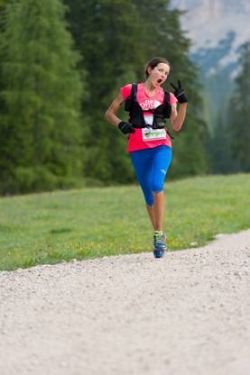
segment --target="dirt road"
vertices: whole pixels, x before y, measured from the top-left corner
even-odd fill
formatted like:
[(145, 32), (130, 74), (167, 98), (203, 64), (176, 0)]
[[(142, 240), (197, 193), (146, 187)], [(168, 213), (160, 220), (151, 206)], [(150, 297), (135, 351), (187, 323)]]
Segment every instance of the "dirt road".
[(250, 230), (233, 235), (222, 236), (217, 240), (203, 248), (168, 253), (164, 259), (155, 260), (150, 253), (59, 264), (54, 266), (40, 266), (25, 270), (0, 273), (0, 375), (134, 375), (250, 375)]

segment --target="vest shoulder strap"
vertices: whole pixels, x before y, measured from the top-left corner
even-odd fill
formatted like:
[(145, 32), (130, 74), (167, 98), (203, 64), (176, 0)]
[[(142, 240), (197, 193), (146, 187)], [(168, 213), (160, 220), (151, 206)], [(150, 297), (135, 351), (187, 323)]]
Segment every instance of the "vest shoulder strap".
[(137, 83), (132, 83), (131, 91), (129, 96), (128, 97), (125, 102), (125, 110), (129, 112), (132, 110), (133, 103), (137, 102), (136, 101), (137, 87)]
[(136, 83), (132, 83), (132, 86), (130, 95), (132, 100), (135, 101), (136, 99), (137, 90), (138, 84)]
[(169, 105), (169, 103), (170, 93), (168, 91), (164, 91), (164, 105), (167, 105), (165, 104)]

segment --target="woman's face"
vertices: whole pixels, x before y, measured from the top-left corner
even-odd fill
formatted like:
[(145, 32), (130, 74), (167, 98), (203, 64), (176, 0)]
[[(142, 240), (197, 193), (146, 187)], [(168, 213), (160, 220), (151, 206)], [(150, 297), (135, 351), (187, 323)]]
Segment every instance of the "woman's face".
[(169, 74), (170, 70), (170, 68), (168, 64), (164, 63), (160, 63), (155, 67), (153, 68), (149, 67), (147, 71), (148, 71), (149, 75), (148, 79), (154, 87), (158, 87), (162, 85), (166, 80)]

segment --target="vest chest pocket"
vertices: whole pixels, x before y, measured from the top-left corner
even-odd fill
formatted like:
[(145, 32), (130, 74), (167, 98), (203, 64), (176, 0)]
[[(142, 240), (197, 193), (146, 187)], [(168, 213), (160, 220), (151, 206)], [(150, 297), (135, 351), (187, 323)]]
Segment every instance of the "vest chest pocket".
[(161, 129), (143, 128), (142, 131), (142, 137), (143, 141), (155, 140), (166, 139), (166, 132), (165, 128)]

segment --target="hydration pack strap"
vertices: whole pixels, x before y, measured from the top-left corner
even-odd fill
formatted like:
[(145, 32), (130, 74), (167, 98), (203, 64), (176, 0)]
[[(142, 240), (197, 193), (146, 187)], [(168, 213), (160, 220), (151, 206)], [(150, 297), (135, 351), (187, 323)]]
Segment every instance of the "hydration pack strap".
[(133, 102), (136, 101), (137, 87), (137, 83), (132, 83), (132, 86), (130, 96)]

